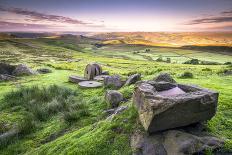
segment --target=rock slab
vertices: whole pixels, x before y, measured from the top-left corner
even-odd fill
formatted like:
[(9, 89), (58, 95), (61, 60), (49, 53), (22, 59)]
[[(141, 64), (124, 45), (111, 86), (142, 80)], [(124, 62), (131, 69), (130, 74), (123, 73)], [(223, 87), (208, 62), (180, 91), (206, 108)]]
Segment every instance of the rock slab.
[(180, 127), (188, 125), (199, 122), (205, 121), (211, 119), (215, 115), (218, 101), (218, 92), (212, 91), (207, 89), (201, 88), (194, 86), (178, 84), (174, 84), (178, 88), (185, 93), (178, 93), (175, 95), (163, 95), (159, 93), (164, 91), (168, 90), (168, 86), (173, 89), (173, 84), (169, 84), (170, 85), (165, 84), (164, 90), (161, 89), (163, 84), (159, 84), (156, 82), (151, 83), (147, 82), (143, 82), (138, 84), (135, 88), (133, 95), (133, 102), (138, 110), (140, 120), (143, 126), (147, 132), (152, 133), (159, 131)]

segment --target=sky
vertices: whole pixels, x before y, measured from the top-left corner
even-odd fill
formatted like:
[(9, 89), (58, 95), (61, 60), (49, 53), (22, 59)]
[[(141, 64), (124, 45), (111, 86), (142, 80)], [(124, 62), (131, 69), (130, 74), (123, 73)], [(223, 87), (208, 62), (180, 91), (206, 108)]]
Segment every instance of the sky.
[(232, 0), (0, 0), (0, 31), (23, 31), (56, 32), (132, 32), (136, 31), (147, 32), (177, 32), (200, 31), (232, 31)]

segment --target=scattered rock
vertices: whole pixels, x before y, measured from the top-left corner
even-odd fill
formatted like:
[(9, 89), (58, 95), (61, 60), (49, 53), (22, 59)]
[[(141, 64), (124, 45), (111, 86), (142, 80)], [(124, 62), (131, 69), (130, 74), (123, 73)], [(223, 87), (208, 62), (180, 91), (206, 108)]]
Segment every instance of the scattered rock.
[(102, 71), (102, 75), (109, 75), (109, 71)]
[[(146, 83), (141, 83), (135, 87), (135, 90), (133, 96), (133, 101), (137, 108), (139, 113), (140, 120), (146, 131), (153, 133), (159, 131), (173, 128), (180, 127), (199, 122), (209, 120), (215, 115), (217, 106), (218, 98), (218, 92), (212, 91), (210, 90), (188, 85), (176, 84), (176, 87), (174, 89), (172, 84), (166, 85), (166, 83), (163, 91), (161, 87), (165, 83), (159, 84), (152, 84)], [(171, 87), (167, 90), (167, 86)]]
[(176, 81), (172, 78), (170, 74), (166, 73), (161, 73), (161, 74), (157, 76), (157, 77), (153, 79), (154, 81), (159, 82), (164, 81), (162, 82), (176, 83)]
[(69, 82), (76, 83), (82, 82), (83, 81), (87, 81), (85, 78), (73, 75), (72, 75), (70, 76), (69, 77)]
[(139, 74), (133, 74), (135, 75), (131, 75), (127, 80), (125, 84), (125, 85), (129, 85), (134, 84), (138, 81), (141, 80), (141, 75)]
[(105, 99), (108, 104), (113, 108), (118, 107), (120, 102), (123, 100), (123, 95), (119, 92), (115, 90), (108, 90), (105, 95)]
[(45, 74), (53, 72), (51, 71), (53, 70), (46, 68), (39, 68), (41, 69), (37, 69), (37, 72), (41, 74)]
[(85, 88), (95, 88), (103, 86), (102, 85), (102, 83), (94, 81), (83, 81), (78, 83), (80, 87)]
[(99, 81), (104, 81), (105, 78), (109, 76), (107, 75), (97, 75), (99, 76), (95, 76), (94, 79), (94, 80)]
[(113, 87), (118, 89), (118, 88), (122, 87), (123, 83), (122, 85), (122, 81), (119, 75), (115, 75), (113, 76), (108, 76), (104, 78), (104, 86), (107, 87)]
[(19, 76), (26, 75), (32, 75), (37, 73), (24, 64), (19, 64), (19, 66), (18, 64), (13, 72), (13, 75)]
[(131, 137), (131, 146), (134, 155), (186, 155), (203, 153), (204, 151), (209, 149), (212, 150), (218, 149), (222, 147), (224, 143), (223, 141), (215, 137), (214, 137), (202, 132), (200, 135), (196, 135), (188, 132), (183, 129), (179, 130), (170, 130), (150, 135), (145, 134), (147, 133), (138, 132), (138, 131), (134, 133)]

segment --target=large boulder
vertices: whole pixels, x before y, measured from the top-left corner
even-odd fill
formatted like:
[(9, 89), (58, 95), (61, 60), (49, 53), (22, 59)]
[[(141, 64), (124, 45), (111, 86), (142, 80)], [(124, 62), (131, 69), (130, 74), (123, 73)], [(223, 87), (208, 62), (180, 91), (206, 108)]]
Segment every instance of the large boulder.
[(166, 84), (163, 90), (161, 89), (164, 84), (163, 82), (160, 84), (156, 82), (152, 83), (146, 82), (140, 82), (135, 88), (133, 95), (133, 101), (137, 108), (139, 113), (139, 117), (142, 124), (146, 131), (153, 133), (159, 131), (173, 128), (180, 127), (199, 122), (205, 121), (211, 119), (215, 115), (217, 106), (218, 98), (218, 92), (213, 91), (206, 89), (201, 88), (194, 86), (178, 84)]
[(176, 81), (172, 78), (170, 74), (166, 73), (162, 73), (160, 74), (152, 80), (155, 80), (153, 81), (159, 82), (164, 81), (162, 82), (176, 83)]
[(112, 76), (108, 76), (104, 78), (104, 86), (106, 87), (110, 87), (117, 88), (117, 89), (121, 87), (122, 87), (123, 83), (119, 75), (116, 75)]
[(19, 66), (18, 64), (13, 72), (13, 75), (19, 76), (26, 75), (32, 75), (37, 73), (24, 64), (19, 64)]
[(221, 140), (217, 138), (207, 134), (208, 133), (200, 132), (199, 134), (195, 134), (188, 132), (183, 129), (179, 130), (170, 130), (150, 135), (141, 132), (135, 132), (131, 137), (131, 147), (133, 151), (133, 155), (183, 155), (198, 154), (202, 154), (207, 150), (214, 150), (218, 149), (222, 147), (224, 143), (223, 140)]
[(129, 85), (134, 84), (138, 81), (141, 80), (141, 75), (139, 74), (133, 74), (135, 75), (131, 75), (127, 80), (125, 84), (125, 85)]
[(123, 95), (119, 92), (115, 90), (108, 90), (105, 95), (105, 99), (108, 104), (110, 105), (110, 107), (114, 108), (119, 106), (119, 104), (123, 99)]

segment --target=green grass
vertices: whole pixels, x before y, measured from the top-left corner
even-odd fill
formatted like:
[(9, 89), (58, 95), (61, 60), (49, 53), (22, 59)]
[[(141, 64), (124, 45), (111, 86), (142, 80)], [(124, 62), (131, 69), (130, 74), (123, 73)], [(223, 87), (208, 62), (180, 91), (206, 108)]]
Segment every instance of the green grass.
[[(106, 121), (106, 115), (102, 112), (107, 109), (107, 105), (104, 100), (105, 88), (89, 89), (80, 89), (78, 85), (67, 82), (70, 75), (76, 75), (83, 76), (83, 72), (86, 64), (93, 62), (100, 63), (104, 70), (108, 70), (112, 74), (120, 74), (124, 78), (131, 74), (138, 73), (142, 74), (142, 80), (148, 80), (152, 79), (161, 72), (168, 72), (175, 78), (177, 82), (199, 85), (219, 92), (219, 100), (217, 114), (207, 123), (208, 131), (213, 134), (226, 140), (225, 149), (232, 150), (232, 103), (232, 89), (231, 85), (232, 81), (232, 77), (224, 74), (225, 70), (232, 70), (231, 65), (201, 65), (181, 64), (191, 57), (206, 61), (213, 61), (223, 63), (231, 60), (232, 57), (213, 53), (209, 53), (201, 51), (154, 47), (150, 47), (134, 45), (112, 45), (99, 48), (94, 47), (95, 40), (88, 40), (80, 41), (80, 39), (60, 38), (62, 39), (13, 39), (13, 41), (5, 40), (0, 40), (0, 61), (6, 61), (12, 63), (25, 63), (34, 69), (42, 67), (48, 67), (52, 69), (52, 73), (47, 74), (22, 77), (16, 81), (0, 83), (0, 133), (8, 132), (17, 127), (21, 132), (0, 147), (0, 154), (99, 154), (131, 154), (130, 143), (130, 135), (134, 129), (141, 127), (137, 119), (137, 113), (132, 105), (131, 98), (134, 87), (134, 85), (123, 87), (119, 90), (128, 101), (122, 104), (130, 107), (121, 114), (117, 115), (112, 121)], [(161, 54), (163, 59), (171, 58), (171, 63), (160, 62), (152, 61), (157, 59)], [(69, 59), (74, 60), (79, 60), (75, 62), (66, 61)], [(185, 73), (192, 73), (194, 77), (187, 75)], [(151, 51), (145, 51), (148, 47)]]

